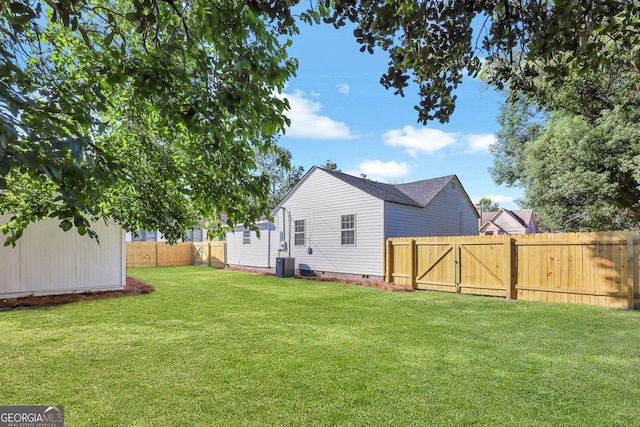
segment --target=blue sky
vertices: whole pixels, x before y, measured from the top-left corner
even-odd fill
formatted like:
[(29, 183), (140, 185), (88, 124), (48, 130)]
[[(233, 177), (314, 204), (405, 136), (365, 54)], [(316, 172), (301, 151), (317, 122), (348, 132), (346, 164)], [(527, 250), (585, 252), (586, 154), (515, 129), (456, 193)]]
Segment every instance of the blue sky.
[(417, 122), (417, 112), (412, 107), (418, 103), (417, 91), (408, 88), (404, 98), (386, 89), (379, 83), (380, 76), (387, 70), (387, 53), (377, 50), (373, 55), (359, 52), (359, 47), (348, 26), (338, 30), (329, 25), (302, 26), (300, 35), (294, 37), (292, 46), (289, 50), (290, 56), (299, 59), (298, 75), (290, 80), (284, 94), (289, 100), (292, 109), (287, 114), (293, 122), (278, 144), (292, 152), (294, 166), (301, 165), (307, 169), (331, 159), (344, 172), (356, 175), (364, 173), (370, 178), (382, 182), (399, 183), (456, 174), (474, 202), (483, 197), (489, 197), (506, 208), (518, 208), (513, 201), (520, 196), (521, 189), (495, 185), (488, 170), (494, 160), (487, 149), (499, 127), (496, 119), (503, 96), (476, 79), (466, 78), (459, 88), (456, 110), (448, 124), (441, 124), (436, 121), (425, 126)]

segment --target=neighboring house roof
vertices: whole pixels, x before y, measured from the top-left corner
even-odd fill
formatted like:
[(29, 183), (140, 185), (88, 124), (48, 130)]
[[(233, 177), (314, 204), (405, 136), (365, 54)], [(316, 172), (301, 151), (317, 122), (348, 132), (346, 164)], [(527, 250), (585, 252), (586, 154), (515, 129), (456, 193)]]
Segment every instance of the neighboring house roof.
[(504, 229), (499, 224), (499, 218), (500, 214), (505, 214), (512, 218), (526, 230), (534, 217), (532, 210), (508, 210), (501, 207), (498, 211), (492, 212), (483, 212), (481, 218), (481, 224), (480, 231), (490, 224), (491, 224), (502, 230)]

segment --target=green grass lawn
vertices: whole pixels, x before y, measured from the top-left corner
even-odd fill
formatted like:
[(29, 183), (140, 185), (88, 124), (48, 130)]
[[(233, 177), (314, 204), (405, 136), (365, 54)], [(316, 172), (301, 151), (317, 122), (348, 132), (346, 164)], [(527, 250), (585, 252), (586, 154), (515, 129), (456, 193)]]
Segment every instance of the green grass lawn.
[(522, 302), (429, 292), (395, 293), (345, 284), (287, 279), (195, 267), (129, 270), (129, 274), (157, 287), (153, 294), (70, 304), (51, 308), (0, 312), (0, 405), (64, 405), (67, 426), (422, 426), (427, 425), (478, 426), (636, 426), (640, 421), (640, 312), (583, 306)]

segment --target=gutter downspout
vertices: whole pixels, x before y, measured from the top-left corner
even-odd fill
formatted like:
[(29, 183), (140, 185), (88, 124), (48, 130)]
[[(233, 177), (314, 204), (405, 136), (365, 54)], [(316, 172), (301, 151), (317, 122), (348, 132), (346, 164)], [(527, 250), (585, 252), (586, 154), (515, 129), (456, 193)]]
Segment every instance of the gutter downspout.
[(291, 247), (290, 249), (291, 243), (291, 215), (290, 211), (288, 211), (289, 221), (289, 231), (287, 248), (288, 250), (288, 256), (290, 259), (291, 255)]
[(284, 243), (286, 238), (286, 216), (285, 211), (286, 213), (286, 208), (282, 207), (281, 209), (282, 215), (282, 237), (280, 241), (279, 242), (279, 251), (278, 256), (281, 256), (281, 253), (284, 248), (281, 247), (282, 243)]
[(269, 220), (267, 220), (268, 230), (268, 234), (267, 232), (268, 238), (267, 257), (267, 268), (271, 268), (270, 264), (271, 244), (271, 229), (270, 224), (271, 226), (271, 221)]

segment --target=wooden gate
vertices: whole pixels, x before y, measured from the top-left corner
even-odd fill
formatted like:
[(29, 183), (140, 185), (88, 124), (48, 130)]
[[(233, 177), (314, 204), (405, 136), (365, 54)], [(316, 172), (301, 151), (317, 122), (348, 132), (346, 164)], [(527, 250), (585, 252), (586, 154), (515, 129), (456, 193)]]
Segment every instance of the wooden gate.
[(411, 284), (414, 288), (419, 289), (493, 296), (501, 296), (509, 299), (513, 297), (514, 289), (511, 278), (512, 274), (511, 238), (504, 235), (491, 238), (474, 236), (401, 239), (387, 240), (387, 281), (402, 284)]

